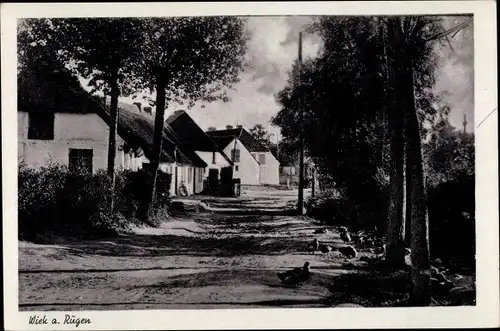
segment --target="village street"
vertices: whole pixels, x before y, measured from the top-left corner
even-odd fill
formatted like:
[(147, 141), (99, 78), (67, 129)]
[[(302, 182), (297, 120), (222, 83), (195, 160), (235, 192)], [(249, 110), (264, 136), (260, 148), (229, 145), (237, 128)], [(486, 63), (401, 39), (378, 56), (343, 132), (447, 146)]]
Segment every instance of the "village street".
[[(192, 198), (184, 201), (186, 211), (165, 222), (158, 228), (136, 228), (132, 234), (106, 240), (63, 242), (44, 246), (20, 241), (19, 254), (19, 310), (99, 310), (122, 309), (212, 308), (303, 307), (325, 307), (324, 299), (329, 295), (328, 289), (335, 275), (354, 271), (341, 266), (346, 260), (337, 253), (308, 255), (305, 245), (315, 237), (333, 247), (341, 243), (338, 233), (332, 229), (324, 234), (314, 234), (315, 230), (323, 227), (309, 218), (287, 215), (286, 208), (295, 203), (297, 190), (247, 190), (238, 198)], [(301, 267), (306, 260), (311, 263), (313, 274), (310, 283), (298, 288), (289, 288), (280, 283), (276, 273), (294, 267)]]

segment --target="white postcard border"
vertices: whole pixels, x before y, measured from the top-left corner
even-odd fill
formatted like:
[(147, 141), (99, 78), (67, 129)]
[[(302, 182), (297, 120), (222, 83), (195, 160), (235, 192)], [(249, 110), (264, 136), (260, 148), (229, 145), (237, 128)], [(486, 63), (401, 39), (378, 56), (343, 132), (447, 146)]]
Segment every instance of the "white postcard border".
[(3, 197), (4, 317), (6, 330), (70, 330), (76, 328), (71, 325), (56, 325), (36, 326), (28, 324), (28, 318), (34, 312), (18, 312), (18, 297), (17, 182), (16, 48), (16, 19), (21, 17), (114, 16), (273, 15), (355, 15), (378, 14), (443, 14), (474, 13), (474, 19), (475, 106), (476, 170), (477, 307), (415, 308), (374, 308), (356, 309), (350, 308), (294, 309), (172, 310), (44, 312), (49, 318), (63, 319), (66, 313), (91, 319), (91, 325), (81, 325), (78, 329), (98, 330), (167, 329), (212, 329), (339, 328), (476, 327), (499, 326), (499, 316), (498, 185), (497, 110), (480, 127), (476, 127), (497, 105), (496, 16), (495, 1), (423, 1), (377, 2), (335, 2), (175, 3), (67, 3), (1, 4), (2, 62), (2, 161)]

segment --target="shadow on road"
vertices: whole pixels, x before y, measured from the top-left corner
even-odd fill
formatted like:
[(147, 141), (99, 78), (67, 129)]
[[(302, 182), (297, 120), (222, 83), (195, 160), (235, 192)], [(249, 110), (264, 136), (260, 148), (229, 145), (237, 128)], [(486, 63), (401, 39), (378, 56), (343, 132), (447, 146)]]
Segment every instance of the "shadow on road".
[(230, 237), (224, 238), (210, 237), (206, 238), (171, 235), (145, 235), (135, 234), (121, 236), (117, 238), (112, 238), (105, 241), (101, 240), (90, 241), (68, 242), (64, 244), (70, 254), (78, 255), (82, 254), (108, 256), (166, 256), (173, 255), (206, 256), (226, 257), (250, 255), (281, 255), (286, 253), (305, 252), (306, 243), (311, 239), (299, 237), (283, 238), (263, 236), (257, 237)]
[[(205, 306), (199, 308), (206, 309), (219, 309), (219, 306), (231, 306), (231, 308), (245, 308), (245, 306), (249, 306), (258, 308), (296, 306), (315, 306), (328, 307), (328, 299), (319, 298), (321, 299), (281, 299), (246, 302), (242, 301), (220, 302), (199, 302), (183, 305), (198, 306)], [(63, 310), (67, 311), (74, 310), (94, 310), (90, 307), (116, 307), (116, 309), (121, 309), (120, 306), (125, 306), (127, 307), (141, 305), (150, 306), (157, 309), (156, 306), (174, 306), (173, 309), (177, 306), (181, 306), (184, 304), (178, 303), (150, 302), (151, 301), (137, 301), (135, 302), (129, 302), (91, 303), (80, 303), (76, 306), (75, 303), (61, 303), (57, 302), (49, 303), (33, 303), (19, 304), (19, 308), (22, 310), (27, 310), (21, 308), (38, 307), (54, 307), (53, 309), (43, 309), (46, 310)], [(63, 307), (61, 309), (56, 309), (55, 307)]]

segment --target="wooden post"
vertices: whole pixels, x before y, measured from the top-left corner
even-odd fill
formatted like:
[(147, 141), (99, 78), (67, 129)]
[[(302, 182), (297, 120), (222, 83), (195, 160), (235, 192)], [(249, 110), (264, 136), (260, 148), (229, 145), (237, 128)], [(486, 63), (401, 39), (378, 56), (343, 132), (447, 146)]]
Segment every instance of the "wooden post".
[[(303, 194), (304, 186), (304, 152), (303, 121), (303, 113), (301, 96), (299, 94), (299, 99), (298, 104), (300, 115), (300, 151), (299, 176), (298, 199), (298, 214), (303, 215), (304, 198)], [(299, 90), (301, 85), (302, 49), (302, 32), (299, 32), (298, 51), (298, 84)]]

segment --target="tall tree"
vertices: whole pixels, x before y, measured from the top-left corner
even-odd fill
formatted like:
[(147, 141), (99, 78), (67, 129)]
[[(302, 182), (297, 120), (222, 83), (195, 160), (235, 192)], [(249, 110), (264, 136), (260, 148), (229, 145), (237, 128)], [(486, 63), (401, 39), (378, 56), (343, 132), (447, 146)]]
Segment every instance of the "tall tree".
[(73, 18), (61, 20), (53, 20), (57, 32), (62, 38), (62, 44), (66, 43), (63, 49), (68, 60), (75, 63), (74, 67), (78, 74), (85, 78), (90, 79), (89, 86), (93, 87), (93, 91), (101, 91), (106, 95), (110, 95), (110, 125), (108, 147), (107, 172), (111, 179), (111, 203), (110, 210), (113, 214), (114, 203), (116, 143), (118, 108), (118, 99), (123, 93), (129, 94), (128, 88), (131, 83), (131, 65), (137, 59), (138, 51), (138, 43), (140, 35), (138, 28), (137, 20), (130, 18)]
[(169, 102), (182, 103), (187, 100), (190, 107), (196, 100), (202, 100), (208, 102), (219, 100), (228, 101), (227, 93), (228, 89), (239, 80), (238, 76), (244, 65), (247, 36), (244, 29), (244, 20), (237, 17), (176, 17), (174, 18), (149, 18), (141, 20), (141, 27), (142, 31), (141, 56), (136, 62), (134, 71), (137, 75), (137, 87), (156, 94), (156, 99), (152, 102), (156, 107), (154, 130), (153, 157), (151, 161), (150, 195), (148, 206), (148, 211), (155, 199), (156, 178), (159, 165), (162, 146), (165, 110)]
[(250, 130), (251, 135), (258, 141), (263, 145), (267, 147), (270, 145), (270, 136), (266, 129), (264, 128), (262, 124), (255, 124)]
[[(436, 49), (436, 42), (447, 38), (451, 30), (445, 30), (442, 23), (442, 19), (438, 17), (393, 17), (388, 20), (387, 26), (394, 38), (390, 42), (393, 48), (392, 59), (392, 66), (398, 73), (397, 85), (395, 86), (398, 103), (403, 112), (406, 141), (406, 170), (409, 177), (408, 188), (410, 202), (411, 254), (412, 277), (413, 289), (411, 295), (411, 300), (414, 305), (427, 305), (431, 302), (429, 290), (430, 282), (429, 249), (426, 185), (423, 166), (422, 147), (423, 120), (422, 109), (426, 108), (425, 103), (419, 102), (418, 97), (435, 84), (438, 55)], [(435, 115), (436, 111), (430, 113)]]
[(140, 34), (138, 21), (131, 18), (69, 18), (71, 19), (29, 20), (29, 30), (36, 42), (41, 43), (47, 47), (54, 48), (58, 57), (74, 70), (77, 75), (89, 80), (89, 85), (93, 88), (93, 92), (99, 91), (111, 97), (110, 108), (110, 125), (108, 147), (108, 174), (111, 180), (110, 190), (111, 198), (110, 213), (113, 214), (114, 204), (116, 141), (118, 106), (118, 99), (122, 92), (129, 93), (128, 88), (131, 84), (132, 70), (131, 64), (135, 62), (139, 53), (138, 44)]
[[(403, 136), (404, 126), (404, 119), (403, 110), (401, 106), (401, 91), (396, 87), (401, 76), (402, 66), (400, 48), (403, 36), (399, 32), (399, 18), (386, 18), (387, 42), (387, 51), (389, 80), (388, 84), (390, 92), (389, 104), (389, 129), (391, 157), (390, 165), (390, 190), (388, 216), (386, 258), (389, 263), (395, 267), (401, 267), (404, 263), (403, 227), (404, 175), (404, 140)], [(385, 34), (383, 38), (385, 41)]]
[(296, 110), (297, 96), (301, 93), (304, 109), (305, 143), (308, 154), (316, 166), (323, 187), (330, 186), (353, 204), (352, 215), (349, 220), (354, 227), (363, 223), (382, 222), (375, 210), (383, 203), (372, 197), (382, 198), (383, 183), (378, 181), (384, 176), (379, 176), (380, 170), (385, 167), (387, 156), (382, 152), (385, 148), (383, 110), (385, 99), (385, 87), (386, 77), (383, 73), (384, 58), (382, 45), (377, 39), (377, 24), (371, 17), (321, 17), (311, 26), (311, 32), (319, 34), (323, 42), (322, 50), (316, 59), (304, 61), (302, 68), (302, 84), (298, 85), (296, 81), (296, 63), (291, 68), (287, 85), (276, 96), (281, 109), (273, 120), (273, 124), (279, 126), (285, 140), (295, 143), (299, 134), (299, 114)]

